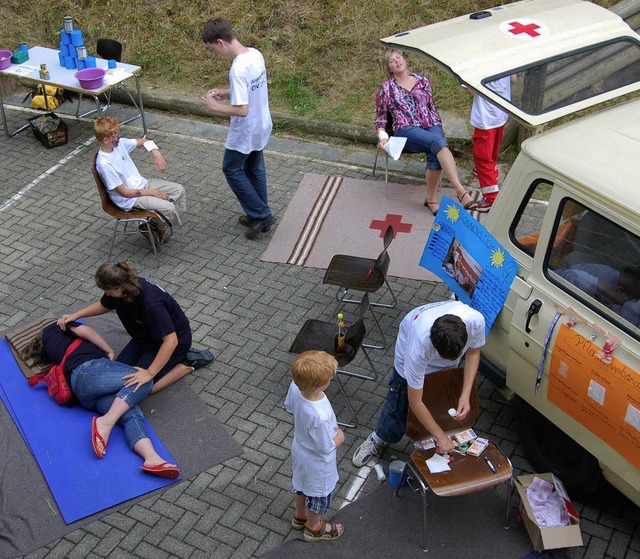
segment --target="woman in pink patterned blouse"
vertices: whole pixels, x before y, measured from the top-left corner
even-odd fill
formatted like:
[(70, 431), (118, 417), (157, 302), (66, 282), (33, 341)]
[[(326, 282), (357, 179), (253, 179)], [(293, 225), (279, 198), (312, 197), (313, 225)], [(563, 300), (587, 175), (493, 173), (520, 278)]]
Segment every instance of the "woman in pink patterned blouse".
[(379, 149), (383, 149), (389, 138), (387, 128), (392, 129), (393, 135), (407, 138), (405, 149), (412, 152), (425, 153), (427, 158), (426, 181), (427, 193), (424, 203), (435, 216), (440, 206), (436, 196), (443, 170), (445, 175), (454, 188), (459, 201), (468, 210), (474, 209), (476, 204), (459, 180), (456, 164), (443, 132), (441, 119), (435, 106), (430, 82), (426, 76), (408, 71), (406, 60), (400, 52), (391, 50), (384, 55), (384, 66), (388, 72), (389, 78), (380, 87), (376, 96), (376, 113), (375, 126), (379, 140)]

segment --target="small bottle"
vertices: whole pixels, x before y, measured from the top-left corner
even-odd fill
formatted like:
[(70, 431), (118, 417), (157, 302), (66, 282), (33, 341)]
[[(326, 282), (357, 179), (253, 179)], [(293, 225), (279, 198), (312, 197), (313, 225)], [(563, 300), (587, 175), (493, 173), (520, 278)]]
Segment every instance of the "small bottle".
[(336, 348), (338, 352), (344, 351), (345, 347), (345, 328), (344, 315), (340, 311), (337, 315), (337, 329), (338, 327), (337, 337)]
[(40, 64), (40, 69), (39, 74), (40, 78), (44, 80), (48, 80), (50, 78), (50, 74), (47, 68), (45, 63)]

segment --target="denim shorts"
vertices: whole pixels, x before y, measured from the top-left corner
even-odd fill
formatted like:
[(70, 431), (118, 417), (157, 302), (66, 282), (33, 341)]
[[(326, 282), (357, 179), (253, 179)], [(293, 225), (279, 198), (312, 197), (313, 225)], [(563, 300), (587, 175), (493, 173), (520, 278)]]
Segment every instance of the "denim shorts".
[[(330, 493), (326, 496), (320, 497), (313, 497), (305, 496), (306, 498), (305, 504), (306, 508), (319, 515), (324, 515), (328, 510), (332, 501), (332, 493)], [(298, 495), (304, 495), (303, 491), (294, 491)]]
[(423, 128), (415, 126), (407, 126), (396, 131), (394, 135), (407, 138), (405, 150), (416, 153), (425, 153), (427, 158), (426, 170), (441, 170), (441, 166), (436, 155), (439, 151), (448, 145), (441, 124), (427, 128)]

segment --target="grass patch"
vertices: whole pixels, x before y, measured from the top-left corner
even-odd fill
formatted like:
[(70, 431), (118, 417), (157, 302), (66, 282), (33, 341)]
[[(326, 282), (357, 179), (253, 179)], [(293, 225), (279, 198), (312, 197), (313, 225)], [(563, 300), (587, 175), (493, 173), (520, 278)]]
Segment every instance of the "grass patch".
[[(399, 32), (509, 2), (493, 0), (372, 0), (365, 2), (359, 0), (271, 0), (265, 2), (242, 0), (219, 5), (219, 11), (214, 11), (210, 2), (202, 0), (183, 1), (177, 0), (59, 0), (55, 3), (36, 0), (26, 3), (19, 0), (6, 0), (0, 7), (0, 47), (15, 50), (21, 42), (57, 48), (59, 40), (57, 34), (64, 16), (74, 16), (78, 28), (83, 30), (89, 54), (94, 54), (97, 38), (113, 38), (123, 43), (123, 60), (143, 66), (143, 88), (158, 88), (188, 97), (199, 97), (209, 88), (228, 84), (229, 61), (212, 56), (200, 40), (201, 29), (209, 18), (219, 16), (230, 19), (240, 42), (261, 49), (266, 60), (270, 83), (270, 102), (273, 110), (317, 119), (369, 126), (373, 124), (375, 90), (385, 78), (379, 63), (383, 51), (378, 39)], [(409, 57), (410, 69), (427, 74), (432, 82), (437, 105), (442, 110), (453, 112), (466, 119), (470, 109), (470, 100), (455, 81), (425, 58), (414, 54)], [(609, 8), (618, 0), (597, 0), (598, 4)]]

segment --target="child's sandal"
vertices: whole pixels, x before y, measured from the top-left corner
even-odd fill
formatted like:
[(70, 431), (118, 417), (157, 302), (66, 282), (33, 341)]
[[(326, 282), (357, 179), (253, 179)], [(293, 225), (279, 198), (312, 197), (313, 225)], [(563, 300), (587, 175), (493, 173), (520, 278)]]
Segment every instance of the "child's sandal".
[(317, 530), (311, 530), (306, 524), (304, 528), (304, 540), (309, 542), (325, 540), (334, 540), (340, 537), (344, 532), (344, 527), (335, 523), (327, 523), (323, 520), (321, 520), (321, 524)]
[(307, 518), (297, 517), (294, 512), (294, 514), (291, 522), (291, 526), (296, 530), (303, 530), (307, 521)]
[(468, 195), (471, 199), (471, 201), (464, 205), (463, 204), (464, 209), (465, 209), (469, 211), (474, 210), (478, 203), (474, 201), (470, 193), (466, 191), (462, 194), (462, 196), (457, 197), (461, 205), (462, 203), (463, 198)]

